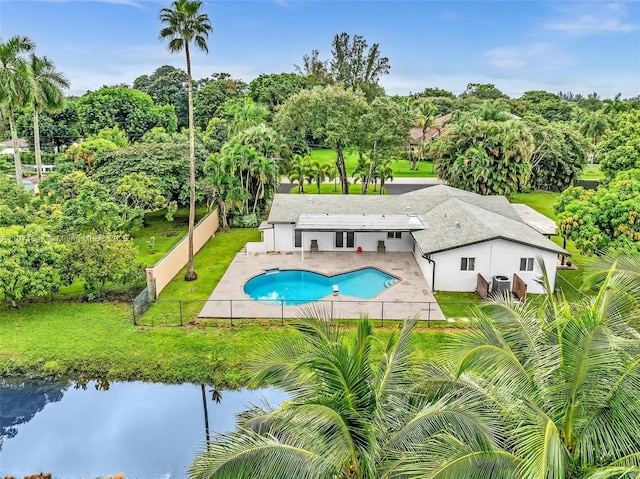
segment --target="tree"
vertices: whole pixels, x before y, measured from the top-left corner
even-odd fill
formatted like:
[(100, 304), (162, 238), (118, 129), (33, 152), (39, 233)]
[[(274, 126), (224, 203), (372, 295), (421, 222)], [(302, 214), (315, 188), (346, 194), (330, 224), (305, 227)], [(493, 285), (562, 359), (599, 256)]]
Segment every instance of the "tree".
[(587, 141), (570, 126), (563, 123), (549, 123), (538, 121), (536, 122), (528, 122), (528, 126), (533, 136), (534, 144), (534, 150), (531, 157), (532, 168), (529, 185), (532, 189), (560, 192), (573, 184), (579, 177), (586, 162), (588, 147)]
[[(97, 167), (96, 162), (97, 158), (106, 153), (118, 150), (118, 145), (108, 139), (100, 138), (92, 138), (71, 147), (65, 153), (65, 157), (66, 161), (72, 164), (71, 169), (80, 170), (90, 174)], [(65, 165), (60, 165), (63, 172), (66, 174)]]
[(35, 86), (28, 64), (21, 55), (30, 52), (36, 45), (27, 37), (15, 36), (4, 42), (0, 41), (0, 106), (7, 109), (13, 146), (16, 179), (18, 184), (22, 184), (22, 170), (15, 118), (15, 109), (29, 103)]
[(354, 91), (358, 88), (362, 89), (368, 101), (371, 101), (380, 90), (378, 85), (381, 77), (389, 73), (390, 67), (388, 58), (381, 56), (379, 44), (375, 43), (369, 48), (367, 41), (361, 35), (354, 35), (352, 39), (349, 34), (344, 32), (334, 36), (332, 43), (332, 58), (330, 62), (330, 70), (335, 81), (343, 84)]
[(593, 156), (601, 139), (609, 127), (609, 121), (607, 117), (600, 112), (593, 112), (587, 116), (581, 124), (579, 130), (586, 138), (591, 140), (591, 150)]
[(273, 114), (277, 107), (285, 102), (288, 98), (302, 90), (309, 89), (312, 87), (312, 81), (308, 78), (304, 76), (292, 73), (282, 73), (278, 74), (261, 74), (250, 83), (248, 93), (251, 98), (257, 103), (261, 103), (267, 105)]
[[(73, 143), (80, 139), (80, 124), (77, 112), (77, 101), (66, 100), (61, 109), (51, 112), (46, 110), (42, 111), (38, 114), (38, 124), (40, 144), (40, 148), (42, 152), (56, 153), (65, 151)], [(18, 135), (31, 139), (35, 139), (35, 130), (32, 118), (35, 113), (32, 105), (24, 109), (24, 114), (17, 118)]]
[(65, 265), (64, 274), (70, 277), (81, 278), (84, 282), (83, 287), (88, 299), (92, 300), (105, 298), (108, 285), (124, 284), (131, 283), (143, 277), (143, 266), (137, 262), (137, 248), (133, 245), (133, 241), (124, 237), (118, 237), (111, 235), (82, 237), (71, 245), (65, 258)]
[[(181, 204), (188, 204), (190, 196), (189, 171), (190, 166), (189, 153), (185, 142), (181, 143), (160, 143), (136, 144), (128, 148), (107, 152), (100, 155), (99, 160), (100, 167), (95, 171), (93, 178), (98, 182), (106, 186), (111, 190), (115, 189), (119, 180), (124, 176), (134, 173), (142, 173), (152, 179), (155, 187), (161, 191), (163, 196), (170, 201), (176, 200)], [(209, 154), (201, 145), (196, 148), (196, 173), (198, 177), (202, 177), (205, 161)], [(202, 193), (196, 183), (196, 198)]]
[(456, 95), (450, 91), (443, 89), (435, 87), (426, 87), (420, 95), (422, 97), (430, 98), (439, 97), (446, 98), (455, 99)]
[[(422, 141), (420, 147), (422, 158), (424, 158), (427, 149), (426, 134), (429, 129), (437, 127), (436, 118), (437, 108), (428, 102), (424, 102), (416, 109), (417, 125), (422, 128)], [(410, 150), (410, 157), (411, 163), (410, 170), (417, 170), (419, 166), (417, 152)]]
[(502, 98), (509, 98), (497, 88), (496, 88), (494, 84), (468, 83), (466, 90), (459, 96), (463, 97), (467, 97), (476, 98), (482, 100), (496, 100)]
[(606, 187), (600, 186), (597, 191), (585, 190), (581, 187), (569, 188), (562, 193), (554, 206), (554, 210), (558, 216), (558, 227), (562, 236), (573, 240), (577, 249), (584, 254), (602, 253), (609, 248), (626, 247), (639, 250), (640, 242), (640, 169), (619, 172), (615, 179)]
[(315, 182), (317, 187), (318, 195), (321, 191), (321, 185), (328, 176), (328, 169), (331, 166), (327, 164), (320, 164), (320, 161), (314, 160), (309, 163), (308, 178), (309, 182)]
[(162, 126), (169, 132), (175, 132), (177, 125), (177, 119), (173, 106), (155, 106), (150, 96), (146, 93), (133, 89), (122, 87), (113, 88), (109, 87), (104, 87), (94, 92), (87, 93), (78, 100), (77, 110), (83, 132), (87, 136), (96, 134), (106, 128), (111, 128), (116, 125), (125, 132), (130, 141), (137, 141), (150, 129), (157, 126)]
[(329, 70), (327, 61), (323, 61), (319, 59), (319, 50), (313, 49), (310, 55), (307, 54), (303, 55), (303, 62), (302, 66), (294, 65), (297, 74), (307, 78), (313, 85), (322, 85), (332, 83), (332, 79)]
[(354, 144), (360, 117), (366, 110), (367, 105), (363, 95), (357, 92), (346, 91), (339, 86), (318, 86), (309, 91), (303, 91), (293, 96), (282, 105), (274, 120), (277, 127), (285, 136), (295, 138), (310, 135), (315, 139), (331, 146), (337, 153), (336, 164), (342, 185), (342, 194), (348, 194), (348, 178), (344, 158), (344, 149)]
[(148, 93), (151, 97), (156, 105), (172, 105), (175, 110), (179, 129), (188, 127), (188, 105), (187, 76), (186, 72), (178, 68), (169, 65), (165, 65), (158, 68), (150, 75), (143, 75), (135, 79), (132, 88)]
[(5, 228), (0, 228), (0, 291), (9, 302), (15, 307), (18, 301), (33, 296), (38, 298), (55, 293), (63, 283), (61, 272), (64, 247), (59, 243), (51, 239), (40, 226), (33, 224), (22, 226), (15, 225)]
[(289, 167), (288, 173), (288, 177), (291, 182), (298, 182), (298, 193), (300, 194), (304, 192), (304, 183), (310, 176), (311, 163), (312, 161), (310, 156), (295, 155)]
[(215, 117), (222, 118), (225, 116), (225, 109), (230, 101), (241, 99), (246, 94), (247, 88), (247, 84), (240, 80), (232, 79), (229, 74), (224, 73), (216, 75), (214, 78), (203, 80), (204, 85), (195, 93), (193, 101), (194, 105), (194, 117), (195, 125), (204, 129), (210, 120)]
[(380, 180), (380, 195), (384, 194), (384, 187), (387, 180), (393, 181), (394, 177), (392, 164), (391, 160), (385, 160), (377, 165), (375, 172), (374, 171), (375, 178)]
[[(498, 456), (509, 457), (518, 467), (515, 471), (494, 470), (446, 477), (585, 479), (610, 478), (636, 478), (640, 472), (640, 404), (637, 393), (640, 382), (638, 331), (630, 327), (629, 320), (638, 316), (624, 288), (614, 288), (610, 277), (603, 283), (595, 296), (572, 304), (561, 298), (556, 300), (551, 289), (541, 300), (523, 305), (508, 300), (496, 301), (477, 309), (473, 315), (476, 328), (463, 333), (445, 353), (445, 368), (432, 375), (433, 386), (446, 397), (475, 396), (473, 401), (482, 404), (482, 417), (498, 419), (506, 441), (499, 448), (485, 453), (485, 461)], [(415, 477), (432, 477), (415, 473)], [(451, 454), (450, 450), (435, 454)]]
[(34, 89), (31, 100), (33, 111), (34, 145), (36, 164), (36, 170), (39, 181), (42, 177), (39, 120), (39, 113), (44, 110), (53, 111), (60, 109), (63, 104), (63, 99), (62, 90), (69, 88), (70, 84), (66, 77), (55, 69), (53, 62), (46, 57), (39, 58), (33, 54), (30, 57), (30, 73), (34, 81)]
[(33, 199), (33, 194), (25, 190), (23, 186), (17, 184), (5, 175), (0, 175), (0, 226), (25, 225), (34, 221), (34, 213), (32, 205)]
[(195, 203), (196, 199), (195, 184), (195, 139), (193, 111), (193, 94), (190, 53), (189, 47), (192, 42), (199, 49), (208, 53), (208, 49), (206, 41), (212, 29), (208, 16), (201, 13), (202, 1), (174, 0), (171, 9), (164, 8), (160, 12), (160, 20), (165, 26), (160, 33), (160, 39), (169, 41), (168, 45), (170, 52), (175, 53), (185, 50), (187, 70), (189, 124), (190, 194), (190, 205), (188, 243), (189, 248), (187, 269), (185, 280), (191, 281), (197, 279), (194, 267), (193, 233), (195, 221)]
[[(509, 460), (497, 460), (488, 465), (480, 451), (490, 451), (501, 438), (492, 419), (473, 420), (485, 408), (472, 393), (449, 398), (444, 408), (423, 393), (420, 368), (414, 355), (411, 323), (404, 323), (400, 333), (392, 333), (388, 340), (379, 344), (367, 319), (358, 322), (357, 331), (348, 336), (329, 321), (304, 321), (293, 326), (301, 333), (299, 337), (271, 349), (253, 364), (253, 384), (269, 383), (286, 391), (290, 396), (278, 409), (257, 406), (241, 414), (236, 432), (216, 435), (214, 442), (196, 458), (190, 470), (193, 479), (238, 478), (348, 478), (359, 479), (379, 477), (435, 477), (435, 470), (441, 469), (441, 477), (448, 477), (464, 468), (481, 467), (478, 477), (484, 477), (482, 471), (499, 465), (512, 466)], [(445, 453), (456, 459), (446, 463), (437, 463)], [(374, 349), (381, 348), (379, 359), (374, 359)], [(466, 455), (471, 451), (479, 451), (471, 460)], [(433, 469), (427, 474), (427, 462)]]
[(497, 194), (502, 195), (511, 195), (528, 183), (531, 170), (530, 158), (533, 151), (533, 139), (524, 122), (515, 120), (499, 121), (485, 121), (472, 116), (468, 116), (451, 125), (443, 135), (432, 142), (429, 155), (434, 159), (439, 176), (451, 186), (485, 195)]
[(640, 111), (636, 110), (629, 113), (621, 114), (616, 128), (608, 131), (603, 137), (598, 149), (598, 155), (605, 182), (611, 181), (619, 172), (640, 167)]

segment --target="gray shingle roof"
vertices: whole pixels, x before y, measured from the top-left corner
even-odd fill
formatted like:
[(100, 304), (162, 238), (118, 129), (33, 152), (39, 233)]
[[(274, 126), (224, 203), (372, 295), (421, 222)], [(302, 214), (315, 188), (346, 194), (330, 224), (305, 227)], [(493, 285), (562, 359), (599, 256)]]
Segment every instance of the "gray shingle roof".
[(567, 253), (562, 248), (524, 223), (461, 200), (457, 198), (450, 198), (423, 215), (427, 224), (426, 229), (412, 233), (414, 238), (419, 245), (422, 253), (435, 253), (500, 238), (529, 245), (541, 249), (555, 252), (560, 254)]
[[(275, 195), (268, 220), (270, 224), (282, 223), (297, 224), (301, 218), (306, 218), (299, 226), (310, 229), (307, 218), (334, 218), (337, 226), (350, 223), (355, 215), (383, 216), (402, 215), (413, 217), (418, 216), (426, 228), (412, 233), (424, 253), (432, 253), (498, 238), (502, 238), (562, 254), (567, 252), (526, 224), (504, 196), (484, 196), (443, 185), (439, 185), (399, 195), (388, 196), (378, 195), (314, 195), (280, 194)], [(327, 229), (326, 219), (323, 229)]]

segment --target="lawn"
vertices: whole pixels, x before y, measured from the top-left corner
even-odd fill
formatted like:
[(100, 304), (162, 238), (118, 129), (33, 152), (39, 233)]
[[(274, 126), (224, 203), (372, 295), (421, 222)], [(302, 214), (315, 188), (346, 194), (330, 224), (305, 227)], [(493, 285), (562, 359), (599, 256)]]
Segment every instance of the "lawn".
[[(341, 194), (341, 187), (340, 183), (335, 184), (333, 183), (324, 183), (320, 185), (320, 194)], [(318, 194), (317, 184), (305, 184), (303, 188), (303, 193), (308, 194)], [(349, 194), (358, 195), (362, 193), (362, 185), (358, 183), (349, 185)], [(380, 188), (378, 184), (376, 187), (371, 184), (367, 192), (368, 195), (380, 195)], [(291, 194), (298, 194), (298, 187), (297, 184), (289, 190)], [(383, 193), (387, 195), (386, 188)]]
[[(580, 288), (582, 284), (583, 272), (584, 267), (588, 265), (590, 258), (581, 254), (576, 248), (573, 241), (568, 240), (566, 244), (566, 249), (571, 255), (570, 261), (578, 266), (579, 270), (559, 270), (557, 273), (557, 286), (561, 288), (568, 300), (578, 300), (582, 295)], [(512, 203), (521, 203), (529, 205), (530, 207), (556, 221), (557, 216), (553, 210), (553, 205), (561, 193), (542, 192), (524, 193), (515, 194), (510, 198)], [(557, 235), (552, 237), (552, 241), (561, 246), (564, 244), (563, 239)]]
[[(392, 165), (394, 177), (438, 177), (434, 171), (432, 162), (426, 161), (419, 162), (418, 170), (410, 170), (410, 162), (407, 160), (393, 160)], [(335, 151), (330, 149), (311, 150), (311, 158), (322, 163), (334, 164), (336, 157)], [(357, 165), (358, 159), (358, 152), (344, 152), (345, 160), (345, 164), (348, 176), (353, 176), (353, 172)]]
[(579, 179), (596, 179), (601, 180), (603, 177), (600, 166), (599, 164), (587, 164), (584, 168), (582, 173)]

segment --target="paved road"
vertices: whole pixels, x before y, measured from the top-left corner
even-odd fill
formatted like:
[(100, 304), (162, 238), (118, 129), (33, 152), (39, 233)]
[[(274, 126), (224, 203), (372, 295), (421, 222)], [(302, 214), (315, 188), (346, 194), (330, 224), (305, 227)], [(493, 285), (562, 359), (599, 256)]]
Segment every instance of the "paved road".
[[(395, 195), (400, 194), (443, 183), (437, 178), (395, 178), (392, 182), (388, 182), (384, 185), (390, 195)], [(281, 178), (281, 185), (278, 192), (281, 193), (289, 193), (290, 191), (296, 184), (291, 184), (287, 178)], [(352, 177), (349, 182), (353, 183)]]

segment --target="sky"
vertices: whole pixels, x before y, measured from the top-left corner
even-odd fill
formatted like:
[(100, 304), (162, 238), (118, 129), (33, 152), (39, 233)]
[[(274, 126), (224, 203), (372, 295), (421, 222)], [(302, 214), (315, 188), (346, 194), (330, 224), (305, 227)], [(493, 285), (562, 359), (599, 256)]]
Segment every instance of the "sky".
[[(596, 91), (602, 98), (610, 98), (620, 92), (624, 98), (640, 95), (640, 1), (634, 1), (348, 1), (274, 0), (252, 1), (204, 1), (204, 8), (214, 28), (208, 42), (209, 54), (195, 53), (192, 60), (194, 78), (203, 78), (217, 72), (227, 72), (248, 82), (262, 73), (294, 72), (294, 64), (302, 64), (302, 56), (318, 48), (321, 59), (330, 59), (332, 36), (342, 32), (361, 35), (371, 44), (379, 43), (382, 55), (387, 56), (392, 70), (380, 81), (388, 94), (419, 93), (427, 87), (443, 88), (459, 94), (471, 83), (492, 83), (509, 96), (518, 97), (528, 90), (565, 91), (586, 94)], [(71, 81), (70, 94), (80, 95), (103, 86), (123, 83), (131, 85), (136, 77), (150, 73), (164, 64), (186, 69), (184, 54), (170, 54), (158, 36), (161, 26), (158, 16), (159, 10), (170, 5), (170, 0), (0, 0), (0, 37), (5, 40), (15, 35), (26, 35), (36, 43), (36, 54), (48, 56)]]

